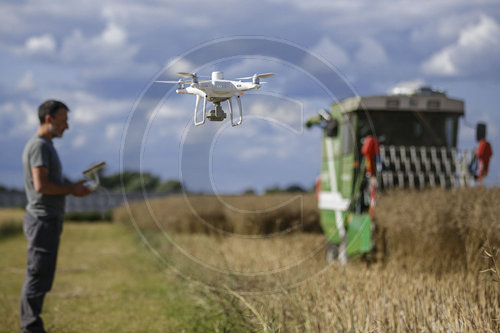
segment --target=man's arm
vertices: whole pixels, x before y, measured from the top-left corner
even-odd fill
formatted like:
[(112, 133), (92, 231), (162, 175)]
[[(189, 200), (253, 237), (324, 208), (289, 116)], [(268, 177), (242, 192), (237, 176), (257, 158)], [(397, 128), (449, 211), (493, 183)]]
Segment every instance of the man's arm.
[(48, 176), (49, 172), (47, 167), (43, 166), (39, 166), (41, 167), (32, 168), (32, 173), (34, 189), (38, 192), (43, 194), (52, 195), (66, 195), (70, 194), (75, 196), (80, 197), (87, 195), (91, 193), (90, 189), (89, 189), (82, 184), (86, 181), (83, 180), (73, 184), (56, 184), (48, 180)]

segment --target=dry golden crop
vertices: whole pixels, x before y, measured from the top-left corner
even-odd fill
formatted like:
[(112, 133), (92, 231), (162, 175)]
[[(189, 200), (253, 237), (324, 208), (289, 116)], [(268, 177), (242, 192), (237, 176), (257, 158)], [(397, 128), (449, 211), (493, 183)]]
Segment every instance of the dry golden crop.
[[(252, 195), (234, 196), (208, 196), (200, 195), (178, 196), (129, 203), (129, 208), (133, 216), (137, 216), (134, 221), (140, 228), (156, 230), (161, 229), (174, 233), (207, 233), (211, 234), (230, 233), (244, 235), (257, 235), (268, 234), (293, 229), (299, 229), (303, 231), (319, 231), (317, 204), (315, 197), (311, 194), (300, 195), (286, 194), (276, 194), (263, 196)], [(114, 220), (129, 222), (130, 216), (126, 207), (121, 207), (114, 211)]]
[[(148, 204), (134, 203), (129, 206), (145, 238), (169, 265), (185, 276), (210, 287), (229, 312), (237, 309), (250, 330), (293, 332), (432, 332), (439, 331), (462, 332), (500, 332), (500, 287), (498, 269), (500, 242), (500, 189), (479, 189), (398, 191), (381, 195), (377, 203), (376, 234), (379, 258), (378, 262), (352, 261), (344, 267), (337, 263), (327, 266), (324, 260), (325, 239), (321, 233), (304, 233), (303, 230), (317, 230), (318, 216), (314, 196), (303, 197), (303, 205), (280, 205), (291, 197), (274, 196), (225, 197), (223, 203), (215, 197), (190, 197), (191, 206), (197, 207), (195, 215), (182, 197), (155, 200)], [(114, 215), (125, 222), (129, 215), (122, 209)], [(150, 215), (151, 211), (157, 216), (156, 222)]]

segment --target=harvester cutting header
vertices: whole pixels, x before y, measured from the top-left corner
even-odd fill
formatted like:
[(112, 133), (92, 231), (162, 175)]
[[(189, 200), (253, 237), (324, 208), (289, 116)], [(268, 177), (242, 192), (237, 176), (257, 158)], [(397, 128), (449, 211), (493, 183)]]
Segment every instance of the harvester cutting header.
[(487, 176), (489, 160), (492, 154), (491, 146), (486, 140), (486, 124), (477, 124), (476, 137), (479, 143), (476, 152), (457, 149), (459, 119), (464, 116), (464, 101), (447, 97), (444, 92), (425, 87), (407, 89), (395, 87), (389, 95), (349, 98), (332, 105), (330, 112), (323, 110), (306, 122), (307, 128), (318, 124), (323, 130), (322, 169), (317, 185), (318, 202), (321, 213), (321, 224), (330, 244), (327, 250), (327, 260), (338, 258), (343, 262), (348, 258), (362, 255), (373, 251), (372, 237), (376, 190), (397, 187), (401, 188), (452, 187), (480, 185), (483, 177)]

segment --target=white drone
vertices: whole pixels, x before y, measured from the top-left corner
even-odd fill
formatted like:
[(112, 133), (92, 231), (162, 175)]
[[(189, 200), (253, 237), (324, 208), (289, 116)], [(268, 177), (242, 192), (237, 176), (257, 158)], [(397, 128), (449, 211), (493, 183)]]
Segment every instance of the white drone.
[[(211, 80), (198, 80), (197, 73), (191, 73), (179, 72), (178, 75), (192, 78), (186, 82), (182, 78), (177, 81), (155, 81), (161, 83), (177, 83), (177, 88), (176, 92), (179, 94), (187, 94), (196, 95), (196, 100), (194, 118), (194, 123), (196, 127), (205, 123), (206, 118), (212, 121), (221, 121), (225, 119), (226, 115), (221, 106), (221, 102), (228, 101), (230, 117), (232, 126), (236, 126), (242, 124), (242, 107), (240, 97), (246, 91), (259, 89), (261, 85), (260, 78), (266, 78), (275, 75), (274, 73), (256, 74), (249, 77), (237, 78), (238, 81), (230, 80), (225, 80), (221, 71), (212, 72)], [(236, 97), (239, 110), (239, 120), (236, 122), (233, 121), (232, 97)], [(202, 98), (204, 99), (203, 106), (203, 115), (200, 120), (198, 115), (199, 105)], [(207, 103), (208, 101), (214, 104), (214, 109), (207, 111)], [(240, 80), (253, 80), (251, 81), (242, 81)]]

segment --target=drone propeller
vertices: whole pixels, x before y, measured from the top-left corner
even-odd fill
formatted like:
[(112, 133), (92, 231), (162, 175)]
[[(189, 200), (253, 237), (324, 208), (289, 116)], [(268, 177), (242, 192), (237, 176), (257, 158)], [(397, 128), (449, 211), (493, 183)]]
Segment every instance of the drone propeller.
[(166, 83), (173, 84), (171, 83), (177, 84), (177, 89), (184, 89), (184, 85), (187, 83), (191, 83), (191, 81), (184, 81), (182, 78), (177, 81), (172, 81), (158, 80), (154, 82), (161, 83)]
[(252, 83), (255, 84), (260, 84), (260, 78), (266, 78), (275, 75), (275, 73), (264, 73), (262, 74), (254, 74), (254, 75), (250, 77), (238, 78), (239, 80), (248, 79), (252, 79)]
[(154, 82), (161, 83), (177, 83), (181, 82), (186, 83), (191, 83), (188, 81), (161, 81), (159, 80)]
[(185, 77), (190, 77), (192, 78), (192, 82), (196, 84), (199, 83), (199, 79), (198, 81), (199, 76), (195, 73), (179, 72), (176, 74)]
[(261, 74), (257, 74), (256, 76), (260, 78), (265, 78), (270, 77), (275, 75), (275, 73), (265, 73)]
[(262, 78), (266, 78), (275, 75), (275, 73), (264, 73), (262, 74), (254, 74), (253, 76), (238, 78), (236, 79), (242, 80), (247, 79)]
[(154, 82), (161, 83), (174, 84), (178, 84), (178, 89), (180, 89), (184, 88), (184, 84), (201, 83), (207, 82), (210, 80), (187, 80), (179, 79), (178, 81), (162, 80), (158, 80)]
[(177, 75), (187, 77), (197, 77), (197, 74), (195, 73), (179, 72), (178, 71)]

